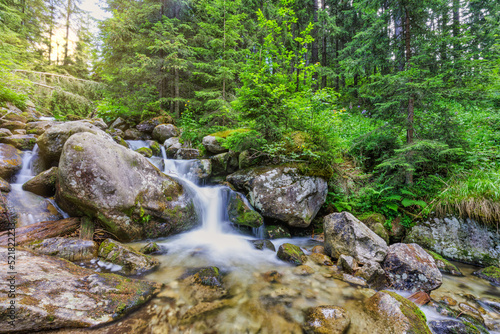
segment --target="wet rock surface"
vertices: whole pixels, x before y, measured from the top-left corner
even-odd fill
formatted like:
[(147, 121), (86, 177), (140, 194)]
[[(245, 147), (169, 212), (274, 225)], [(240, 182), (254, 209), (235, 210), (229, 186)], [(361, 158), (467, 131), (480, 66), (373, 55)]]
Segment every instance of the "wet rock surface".
[(0, 143), (0, 177), (6, 180), (10, 180), (15, 173), (21, 169), (22, 165), (21, 151), (11, 145), (5, 144)]
[(150, 256), (141, 253), (112, 239), (107, 239), (101, 243), (98, 252), (98, 256), (104, 261), (120, 266), (121, 268), (117, 269), (116, 272), (126, 275), (138, 275), (143, 274), (146, 272), (154, 270), (158, 268), (159, 264), (158, 260)]
[(23, 184), (22, 189), (26, 191), (29, 191), (40, 196), (49, 197), (55, 195), (56, 189), (56, 183), (58, 171), (58, 167), (53, 167), (48, 170), (44, 171)]
[(325, 238), (325, 251), (334, 258), (338, 258), (343, 254), (347, 254), (362, 263), (371, 261), (378, 262), (382, 262), (387, 254), (387, 245), (384, 240), (377, 235), (350, 213), (346, 212), (334, 213), (324, 217), (323, 223)]
[(493, 266), (488, 266), (490, 267), (483, 268), (473, 273), (475, 275), (481, 278), (489, 281), (493, 284), (497, 286), (500, 286), (500, 268)]
[(307, 258), (301, 248), (295, 245), (289, 243), (285, 243), (281, 245), (280, 246), (277, 253), (278, 258), (286, 262), (296, 265), (300, 265), (304, 264), (307, 260)]
[(403, 244), (399, 243), (390, 246), (382, 267), (385, 270), (389, 286), (397, 290), (416, 291), (421, 290), (427, 292), (438, 288), (442, 282), (442, 275), (437, 267), (433, 258), (422, 248), (416, 244)]
[(305, 227), (309, 226), (321, 206), (325, 201), (327, 190), (327, 184), (322, 178), (299, 175), (298, 170), (294, 168), (280, 166), (278, 167), (261, 167), (249, 169), (237, 172), (228, 176), (227, 179), (237, 190), (248, 192), (248, 198), (253, 207), (265, 217), (276, 219), (285, 222), (289, 225), (295, 227)]
[(242, 225), (256, 228), (260, 227), (263, 223), (263, 217), (259, 213), (254, 210), (243, 195), (239, 193), (231, 191), (229, 195), (228, 215), (231, 222), (238, 225)]
[(322, 305), (324, 306), (313, 307), (306, 310), (305, 314), (304, 329), (307, 334), (341, 334), (346, 332), (350, 324), (350, 319), (346, 310), (341, 307), (336, 306)]
[[(88, 269), (82, 268), (62, 259), (41, 255), (37, 255), (32, 252), (18, 249), (16, 255), (23, 259), (16, 264), (17, 275), (15, 280), (17, 297), (16, 304), (16, 330), (30, 332), (60, 328), (77, 328), (94, 326), (107, 323), (122, 317), (130, 311), (143, 304), (159, 292), (160, 284), (146, 281), (128, 279), (114, 274), (100, 274)], [(4, 306), (8, 301), (8, 285), (3, 283), (0, 287), (0, 301)], [(0, 246), (0, 261), (7, 264), (7, 249)], [(7, 319), (8, 309), (3, 308), (0, 312), (0, 318), (3, 322)], [(1, 271), (0, 276), (1, 281), (6, 283), (9, 278), (6, 271)], [(12, 329), (8, 326), (0, 326), (0, 333), (10, 333)]]
[(96, 242), (89, 240), (84, 240), (76, 238), (70, 238), (56, 237), (33, 242), (25, 246), (37, 254), (49, 255), (66, 259), (73, 262), (76, 261), (81, 261), (90, 260), (97, 257), (98, 246)]

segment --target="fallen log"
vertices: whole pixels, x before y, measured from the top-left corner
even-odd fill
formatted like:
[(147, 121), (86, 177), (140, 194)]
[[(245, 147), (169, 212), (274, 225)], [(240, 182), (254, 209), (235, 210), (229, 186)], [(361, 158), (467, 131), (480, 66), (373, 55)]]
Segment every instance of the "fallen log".
[(55, 237), (68, 235), (76, 231), (80, 226), (80, 218), (74, 217), (55, 221), (44, 221), (15, 229), (15, 234), (13, 230), (1, 232), (0, 235), (0, 246), (7, 246), (9, 242), (15, 241), (16, 246), (39, 240)]

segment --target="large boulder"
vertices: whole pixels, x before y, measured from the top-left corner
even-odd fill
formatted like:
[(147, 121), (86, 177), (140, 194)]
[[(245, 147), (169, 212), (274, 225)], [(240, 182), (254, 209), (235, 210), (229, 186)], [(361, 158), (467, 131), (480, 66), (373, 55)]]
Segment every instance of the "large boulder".
[(31, 134), (13, 134), (15, 135), (0, 138), (0, 143), (8, 144), (13, 146), (21, 150), (32, 150), (36, 143), (36, 139), (35, 135)]
[(306, 310), (304, 326), (303, 327), (307, 334), (342, 334), (346, 332), (351, 322), (346, 310), (341, 307), (330, 305), (321, 305), (323, 306), (311, 307)]
[[(425, 334), (432, 334), (426, 322), (426, 318), (423, 312), (412, 302), (394, 292), (384, 290), (377, 293), (364, 302), (366, 311), (375, 322), (373, 332), (378, 333)], [(376, 330), (380, 328), (384, 330)]]
[(390, 246), (384, 262), (382, 266), (385, 271), (388, 282), (388, 286), (396, 290), (419, 291), (424, 291), (428, 293), (432, 290), (437, 289), (442, 283), (442, 275), (437, 266), (432, 256), (429, 254), (417, 244), (406, 244), (398, 243)]
[(56, 198), (58, 204), (68, 213), (77, 216), (85, 215), (99, 219), (105, 228), (123, 241), (165, 236), (184, 231), (196, 225), (197, 220), (192, 199), (179, 183), (162, 173), (145, 158), (139, 154), (91, 133), (86, 132), (73, 135), (66, 143), (60, 160)]
[[(127, 278), (113, 274), (102, 274), (80, 267), (65, 260), (43, 255), (37, 255), (29, 251), (17, 249), (16, 256), (23, 260), (16, 262), (15, 268), (17, 275), (8, 274), (8, 270), (1, 270), (0, 275), (1, 281), (6, 283), (0, 286), (0, 304), (5, 305), (10, 305), (9, 289), (14, 285), (16, 293), (14, 319), (10, 318), (10, 309), (6, 306), (0, 310), (0, 318), (4, 322), (0, 328), (0, 333), (25, 332), (33, 332), (61, 328), (75, 328), (96, 326), (107, 323), (122, 317), (129, 312), (150, 299), (161, 289), (158, 283)], [(7, 263), (8, 252), (6, 247), (0, 247), (0, 263)], [(10, 326), (7, 321), (13, 321), (15, 327)]]
[(136, 126), (137, 129), (142, 132), (151, 134), (154, 131), (155, 127), (161, 124), (173, 124), (173, 120), (171, 116), (165, 115), (163, 116), (159, 116), (142, 122)]
[(110, 142), (113, 141), (112, 137), (96, 126), (88, 122), (80, 121), (71, 121), (54, 125), (48, 129), (36, 140), (39, 148), (39, 153), (45, 162), (47, 166), (56, 166), (58, 162), (65, 143), (72, 135), (83, 132), (87, 132), (95, 135)]
[(22, 168), (22, 159), (21, 155), (23, 153), (14, 147), (14, 146), (6, 144), (0, 144), (0, 177), (6, 180), (10, 180), (11, 177)]
[(416, 243), (426, 249), (429, 249), (449, 259), (474, 265), (481, 266), (487, 266), (491, 265), (500, 266), (500, 237), (495, 228), (491, 229), (471, 219), (461, 219), (453, 217), (446, 218), (432, 218), (413, 227), (405, 239), (405, 243)]
[(343, 254), (349, 255), (353, 257), (358, 261), (362, 263), (373, 262), (382, 262), (387, 254), (387, 245), (385, 241), (371, 230), (364, 224), (351, 214), (347, 212), (333, 213), (324, 217), (323, 224), (325, 240), (325, 251), (332, 257), (337, 259)]
[(177, 137), (179, 135), (179, 131), (176, 126), (175, 126), (171, 124), (161, 124), (157, 126), (156, 126), (153, 131), (153, 138), (163, 143), (166, 140), (173, 137)]
[(55, 121), (50, 121), (44, 120), (46, 121), (40, 121), (30, 122), (26, 124), (26, 133), (28, 134), (41, 135), (48, 129), (56, 124), (60, 123)]
[(148, 255), (143, 254), (134, 250), (131, 248), (111, 239), (107, 239), (101, 243), (98, 253), (99, 257), (105, 261), (120, 266), (120, 269), (116, 271), (125, 275), (138, 275), (158, 268), (159, 264), (158, 260)]
[(208, 152), (215, 154), (223, 153), (228, 151), (228, 149), (224, 148), (221, 144), (224, 140), (224, 139), (209, 135), (202, 138), (202, 144)]
[(222, 153), (209, 157), (212, 164), (213, 176), (224, 176), (235, 172), (239, 167), (238, 157), (238, 153), (231, 151)]
[(249, 169), (237, 172), (228, 176), (227, 180), (239, 190), (247, 192), (251, 205), (265, 217), (276, 219), (285, 222), (289, 225), (295, 227), (308, 227), (325, 200), (327, 192), (327, 182), (320, 178), (300, 175), (297, 169), (288, 167), (281, 166), (279, 167), (261, 167)]

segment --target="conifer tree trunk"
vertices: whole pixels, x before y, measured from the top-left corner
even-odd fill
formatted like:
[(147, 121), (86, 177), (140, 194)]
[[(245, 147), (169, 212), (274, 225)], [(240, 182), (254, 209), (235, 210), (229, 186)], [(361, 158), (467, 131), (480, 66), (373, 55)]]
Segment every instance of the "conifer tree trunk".
[[(325, 22), (323, 22), (322, 26), (323, 26), (322, 47), (322, 66), (326, 67), (327, 65), (327, 40), (325, 28)], [(322, 88), (325, 88), (327, 84), (327, 79), (326, 75), (322, 75)], [(324, 14), (326, 7), (326, 0), (322, 0), (322, 10)]]
[(68, 66), (69, 62), (68, 54), (69, 44), (69, 34), (70, 26), (71, 6), (71, 0), (68, 0), (67, 6), (66, 21), (66, 33), (65, 38), (64, 57), (63, 64)]
[[(411, 145), (413, 143), (414, 135), (414, 126), (413, 128), (414, 120), (414, 95), (411, 93), (408, 101), (407, 122), (407, 145)], [(411, 65), (411, 41), (410, 18), (409, 13), (407, 8), (405, 11), (406, 20), (405, 18), (405, 22), (406, 29), (405, 34), (405, 44), (406, 54), (407, 70), (409, 70)], [(406, 184), (413, 184), (413, 171), (408, 171), (406, 175)], [(407, 157), (411, 163), (413, 152), (409, 151)], [(412, 82), (412, 80), (409, 81)]]
[[(312, 64), (316, 64), (319, 60), (318, 53), (318, 14), (319, 7), (318, 0), (313, 0), (313, 13), (314, 29), (312, 33), (314, 40), (311, 44), (311, 60)], [(317, 90), (318, 86), (318, 76), (317, 72), (314, 72), (313, 77), (314, 84), (313, 85), (313, 91)]]

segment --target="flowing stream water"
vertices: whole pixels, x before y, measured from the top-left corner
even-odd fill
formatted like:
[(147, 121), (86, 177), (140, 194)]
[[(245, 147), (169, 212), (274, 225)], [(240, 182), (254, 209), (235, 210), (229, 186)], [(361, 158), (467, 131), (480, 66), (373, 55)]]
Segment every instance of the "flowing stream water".
[[(344, 307), (352, 318), (348, 333), (378, 333), (362, 308), (365, 300), (375, 294), (373, 290), (357, 286), (332, 278), (332, 267), (321, 266), (307, 262), (314, 272), (309, 275), (297, 275), (296, 268), (277, 259), (276, 253), (270, 250), (257, 250), (249, 241), (258, 239), (262, 229), (254, 229), (254, 235), (244, 235), (232, 227), (227, 218), (227, 205), (229, 188), (224, 186), (201, 186), (195, 175), (197, 160), (175, 160), (167, 159), (163, 150), (163, 162), (152, 161), (168, 175), (178, 180), (192, 196), (202, 224), (200, 228), (176, 236), (154, 240), (167, 250), (166, 254), (157, 256), (162, 266), (145, 278), (166, 284), (166, 289), (146, 306), (114, 326), (119, 330), (123, 326), (138, 326), (151, 333), (274, 333), (301, 332), (299, 324), (304, 321), (303, 309), (311, 306), (332, 305)], [(207, 266), (217, 266), (225, 275), (224, 281), (230, 294), (218, 302), (227, 302), (229, 306), (216, 307), (213, 302), (207, 304), (208, 311), (200, 311), (199, 315), (188, 319), (178, 315), (186, 312), (195, 305), (190, 299), (189, 292), (179, 279), (187, 270)], [(466, 267), (466, 277), (443, 276), (443, 287), (433, 292), (433, 298), (448, 296), (460, 301), (467, 301), (467, 294), (473, 294), (480, 299), (500, 302), (500, 289), (470, 274), (473, 270)], [(307, 238), (271, 240), (276, 249), (283, 243), (290, 242), (303, 248), (307, 254), (318, 242)], [(489, 321), (500, 322), (500, 313), (496, 310), (485, 307)], [(445, 319), (444, 317), (424, 308), (428, 321)], [(279, 272), (279, 279), (271, 283), (267, 277), (275, 271)], [(138, 249), (146, 243), (140, 242), (131, 245)], [(147, 146), (146, 142), (133, 144)], [(210, 311), (211, 304), (214, 309)]]

